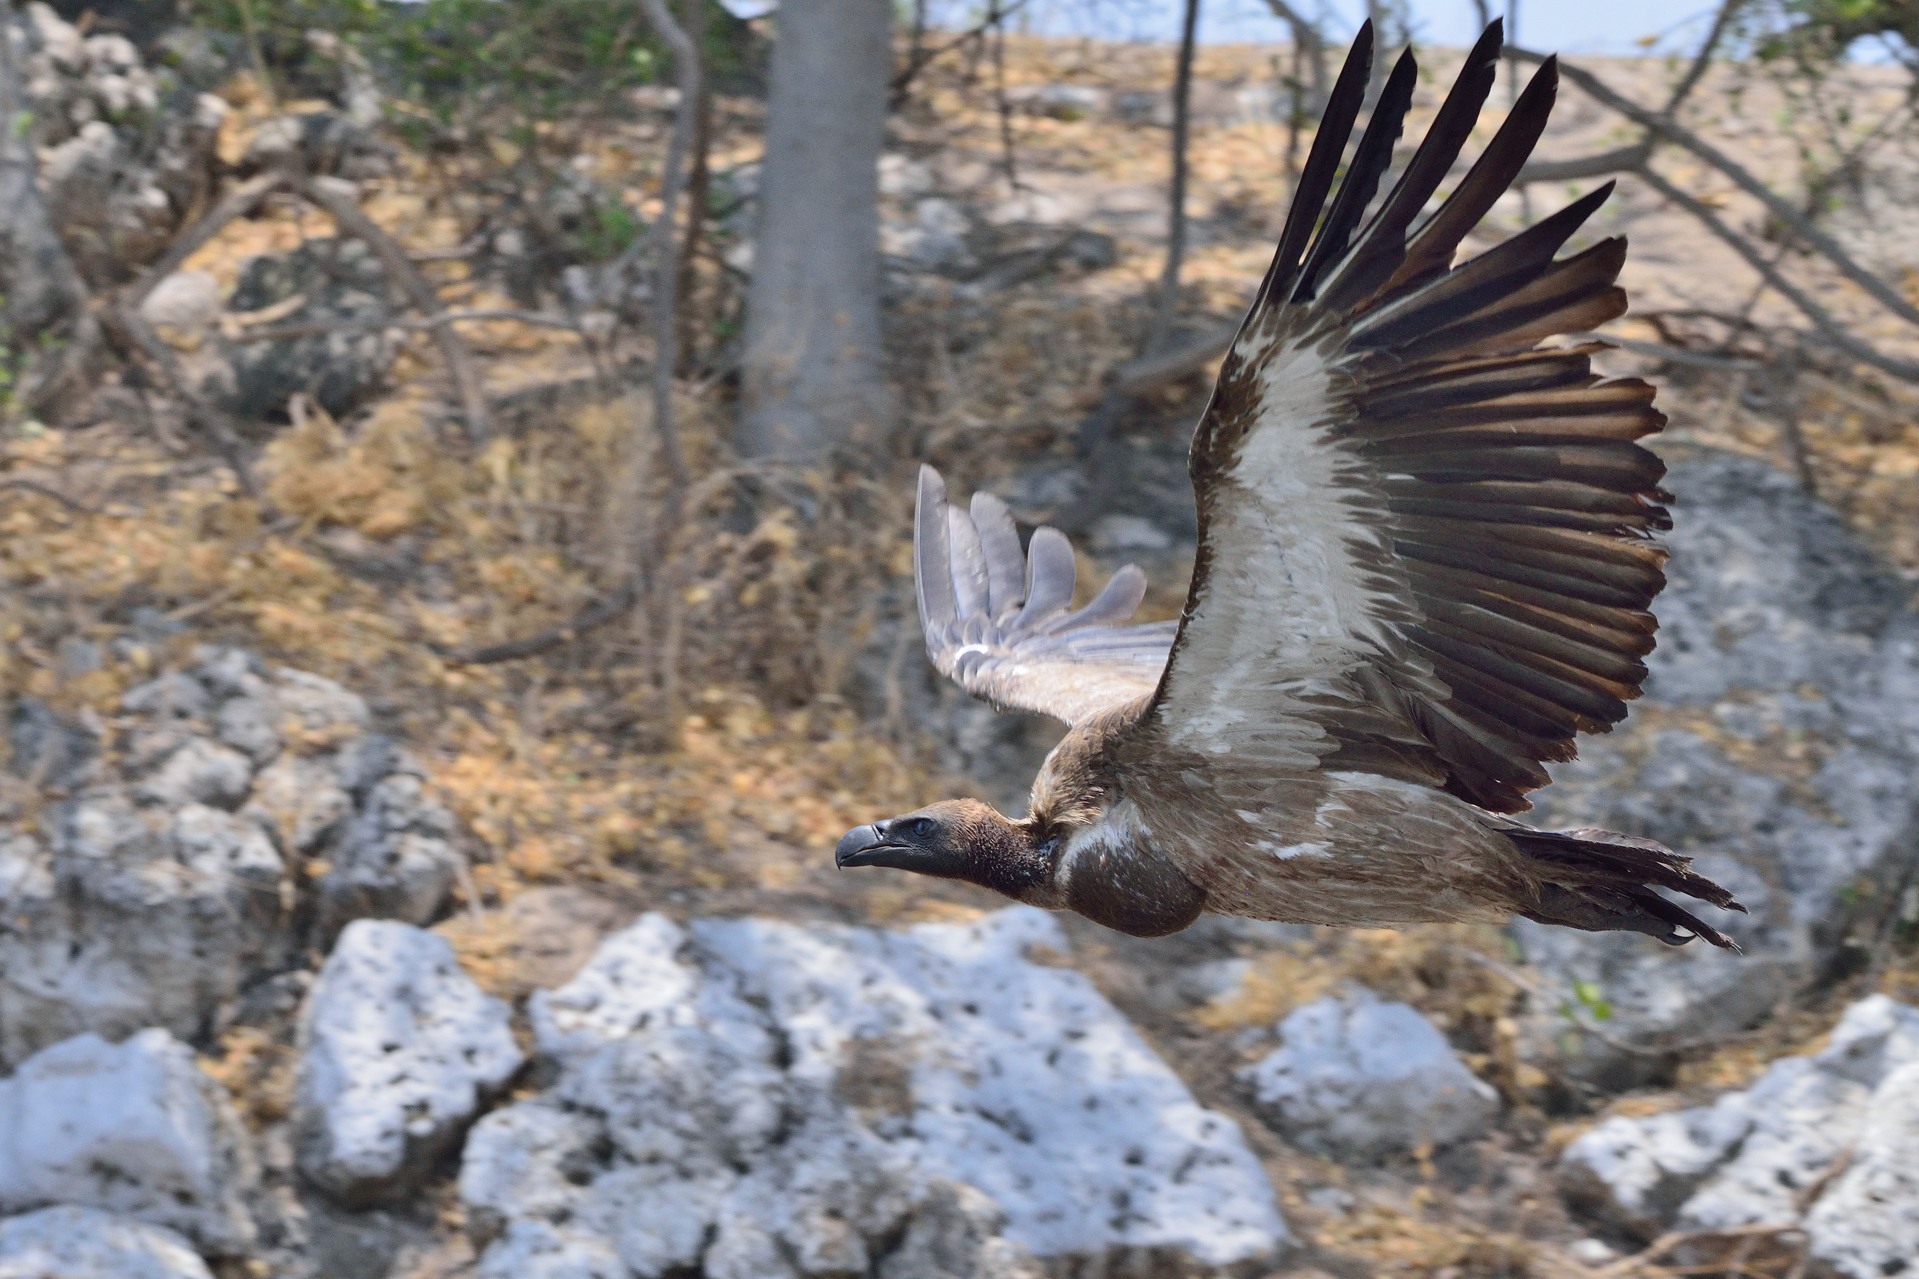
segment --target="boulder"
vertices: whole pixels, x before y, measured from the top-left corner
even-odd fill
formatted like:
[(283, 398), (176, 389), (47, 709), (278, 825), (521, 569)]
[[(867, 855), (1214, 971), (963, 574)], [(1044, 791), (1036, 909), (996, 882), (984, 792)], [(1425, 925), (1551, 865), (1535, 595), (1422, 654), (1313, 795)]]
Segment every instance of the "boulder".
[[(956, 1274), (1024, 1275), (1025, 1255), (1102, 1258), (1177, 1252), (1205, 1268), (1271, 1255), (1287, 1237), (1264, 1175), (1230, 1119), (1199, 1107), (1179, 1079), (1080, 973), (1028, 959), (1031, 947), (1068, 948), (1056, 921), (1042, 912), (1014, 907), (968, 925), (924, 925), (899, 932), (754, 920), (702, 920), (687, 928), (652, 914), (612, 937), (570, 983), (529, 1000), (537, 1047), (558, 1078), (549, 1091), (486, 1116), (468, 1138), (459, 1189), (488, 1268), (537, 1255), (565, 1273), (590, 1274), (609, 1249), (638, 1276), (698, 1265), (706, 1276), (943, 1273), (897, 1257), (905, 1247)], [(1091, 1207), (1124, 1202), (1124, 1215)]]
[(1529, 1052), (1550, 1072), (1612, 1090), (1656, 1080), (1680, 1049), (1740, 1030), (1764, 1017), (1785, 992), (1834, 968), (1847, 948), (1873, 936), (1911, 852), (1919, 779), (1919, 620), (1908, 607), (1911, 593), (1894, 572), (1786, 474), (1753, 459), (1706, 453), (1675, 463), (1665, 483), (1677, 495), (1669, 585), (1658, 601), (1661, 626), (1646, 696), (1618, 732), (1581, 741), (1581, 760), (1559, 768), (1529, 820), (1546, 827), (1599, 826), (1653, 838), (1696, 858), (1701, 870), (1733, 888), (1753, 913), (1717, 919), (1749, 952), (1741, 957), (1697, 945), (1674, 951), (1611, 934), (1586, 934), (1518, 922), (1514, 933), (1544, 982), (1526, 1030)]
[(1761, 1224), (1805, 1229), (1812, 1258), (1845, 1279), (1876, 1279), (1901, 1272), (1919, 1252), (1919, 1011), (1877, 994), (1850, 1006), (1820, 1053), (1777, 1060), (1748, 1088), (1724, 1094), (1708, 1106), (1646, 1117), (1611, 1117), (1573, 1142), (1561, 1158), (1561, 1188), (1575, 1205), (1643, 1238), (1671, 1229), (1722, 1229)]
[(1363, 1161), (1457, 1142), (1483, 1134), (1499, 1111), (1498, 1094), (1465, 1066), (1441, 1034), (1424, 1016), (1407, 1004), (1381, 1001), (1369, 991), (1358, 988), (1341, 997), (1317, 1000), (1290, 1013), (1279, 1025), (1280, 1047), (1240, 1074), (1262, 1115), (1289, 1141), (1335, 1158)]
[(139, 314), (168, 339), (182, 345), (191, 345), (204, 338), (217, 319), (222, 306), (221, 290), (217, 278), (207, 271), (175, 271), (160, 281), (140, 304)]
[(136, 804), (125, 787), (108, 786), (54, 807), (46, 839), (19, 833), (0, 843), (0, 909), (11, 926), (0, 932), (0, 967), (9, 979), (0, 985), (0, 1064), (19, 1061), (47, 1045), (87, 1031), (117, 1038), (156, 1024), (183, 1038), (197, 1038), (250, 978), (270, 966), (284, 946), (280, 889), (285, 867), (257, 829), (235, 823), (230, 814), (190, 802), (173, 811)]
[(0, 1279), (213, 1279), (212, 1272), (182, 1237), (171, 1231), (88, 1207), (62, 1205), (0, 1220)]
[(351, 815), (343, 813), (326, 871), (315, 882), (316, 929), (324, 945), (350, 920), (371, 917), (388, 917), (424, 923), (446, 897), (458, 874), (459, 855), (452, 843), (454, 832), (451, 816), (429, 796), (420, 776), (395, 771), (366, 789)]
[(190, 1050), (162, 1030), (153, 1029), (115, 1045), (86, 1033), (38, 1052), (0, 1084), (0, 1212), (14, 1213), (51, 1204), (83, 1205), (179, 1232), (212, 1255), (243, 1256), (254, 1239), (254, 1226), (244, 1201), (258, 1176), (247, 1137), (224, 1089), (198, 1067)]
[(374, 254), (360, 241), (343, 237), (314, 240), (288, 252), (258, 255), (247, 262), (227, 304), (229, 311), (269, 316), (271, 326), (342, 325), (346, 327), (270, 341), (234, 343), (222, 339), (209, 344), (207, 359), (194, 367), (204, 391), (216, 397), (242, 421), (257, 422), (283, 415), (293, 394), (306, 394), (336, 418), (356, 408), (384, 378), (399, 348), (390, 330), (355, 326), (379, 321), (389, 313), (383, 272)]
[(396, 921), (359, 920), (347, 927), (319, 974), (301, 1016), (295, 1114), (299, 1167), (313, 1183), (349, 1205), (367, 1204), (408, 1191), (460, 1135), (478, 1110), (524, 1063), (512, 1036), (509, 1006), (484, 994), (460, 968), (450, 944), (434, 934)]
[(127, 690), (114, 725), (65, 718), (26, 698), (11, 709), (12, 766), (41, 793), (43, 816), (35, 827), (0, 833), (0, 969), (0, 1068), (66, 1037), (90, 1031), (115, 1039), (155, 1025), (191, 1042), (212, 1033), (249, 983), (281, 968), (302, 944), (326, 945), (353, 918), (383, 914), (423, 923), (435, 913), (455, 879), (458, 863), (451, 818), (429, 793), (417, 767), (370, 726), (365, 701), (339, 685), (307, 672), (269, 668), (239, 649), (205, 649), (194, 663)]

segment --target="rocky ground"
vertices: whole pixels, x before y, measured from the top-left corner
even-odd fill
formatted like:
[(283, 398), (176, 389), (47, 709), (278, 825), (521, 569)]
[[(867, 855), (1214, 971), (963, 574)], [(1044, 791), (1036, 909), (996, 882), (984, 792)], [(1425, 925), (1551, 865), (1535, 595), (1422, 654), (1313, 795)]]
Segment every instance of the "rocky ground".
[[(1905, 1274), (1919, 1256), (1919, 623), (1912, 608), (1919, 439), (1896, 391), (1802, 387), (1810, 477), (1793, 469), (1777, 413), (1744, 382), (1660, 366), (1677, 525), (1652, 684), (1626, 724), (1558, 772), (1539, 819), (1644, 833), (1694, 856), (1753, 908), (1728, 922), (1744, 955), (1519, 926), (1350, 933), (1220, 919), (1147, 943), (951, 886), (830, 870), (839, 830), (954, 786), (1015, 798), (1056, 730), (967, 704), (919, 663), (905, 573), (902, 493), (810, 476), (767, 481), (758, 517), (716, 501), (687, 556), (680, 718), (661, 723), (659, 634), (640, 616), (531, 662), (464, 666), (449, 655), (571, 617), (620, 557), (640, 406), (599, 384), (577, 334), (476, 325), (473, 340), (503, 424), (491, 445), (464, 453), (426, 336), (352, 325), (389, 305), (374, 263), (314, 210), (270, 203), (191, 257), (142, 303), (198, 390), (247, 425), (261, 493), (247, 496), (149, 387), (105, 376), (68, 420), (11, 423), (1, 444), (0, 675), (9, 747), (0, 808), (0, 1278), (545, 1279), (1120, 1279)], [(1164, 51), (1118, 48), (1101, 60), (1035, 42), (1013, 64), (1020, 185), (1001, 180), (1000, 120), (946, 79), (897, 121), (883, 170), (889, 302), (909, 454), (1002, 494), (1027, 524), (1055, 517), (1093, 481), (1072, 434), (1155, 266)], [(450, 301), (502, 306), (549, 274), (591, 304), (592, 263), (550, 270), (525, 225), (494, 225), (474, 252), (419, 161), (379, 133), (358, 79), (299, 110), (270, 100), (188, 40), (158, 61), (32, 7), (21, 45), (28, 92), (48, 119), (39, 181), (86, 271), (125, 271), (156, 258), (207, 190), (287, 147), (303, 148), (427, 263)], [(1255, 50), (1203, 59), (1191, 324), (1228, 312), (1260, 268), (1285, 136)], [(1182, 439), (1202, 378), (1123, 422), (1111, 506), (1078, 530), (1089, 569), (1146, 564), (1161, 614), (1176, 606), (1194, 547)], [(1643, 193), (1626, 198), (1641, 296), (1670, 311), (1740, 292)], [(710, 287), (751, 262), (752, 109), (734, 103), (716, 147), (723, 212)], [(611, 148), (583, 156), (542, 216), (562, 220), (647, 191)], [(724, 396), (707, 382), (684, 402), (688, 452), (704, 475), (724, 469)], [(1726, 112), (1715, 136), (1775, 177), (1791, 154)], [(1577, 109), (1548, 141), (1572, 154), (1606, 137), (1604, 119)], [(1899, 254), (1870, 217), (1841, 228), (1890, 262)], [(662, 137), (659, 103), (647, 99), (625, 145)], [(1618, 62), (1622, 85), (1657, 86), (1659, 65)]]

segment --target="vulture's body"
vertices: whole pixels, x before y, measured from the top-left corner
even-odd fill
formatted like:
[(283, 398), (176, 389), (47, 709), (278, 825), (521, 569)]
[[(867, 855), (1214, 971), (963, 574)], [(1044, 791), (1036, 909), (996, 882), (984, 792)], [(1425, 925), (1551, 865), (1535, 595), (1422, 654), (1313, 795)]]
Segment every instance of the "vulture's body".
[(1410, 54), (1401, 57), (1341, 173), (1371, 61), (1368, 26), (1335, 85), (1274, 259), (1226, 361), (1190, 452), (1199, 513), (1198, 557), (1180, 622), (1132, 624), (1145, 580), (1129, 566), (1074, 612), (1074, 556), (1063, 535), (1040, 528), (1024, 549), (1004, 504), (982, 493), (962, 512), (931, 468), (921, 470), (915, 539), (920, 615), (933, 663), (969, 691), (1002, 705), (1054, 715), (1072, 726), (1035, 781), (1029, 817), (1013, 821), (974, 801), (952, 801), (848, 833), (836, 860), (972, 880), (1036, 905), (1072, 910), (1131, 934), (1156, 935), (1186, 927), (1201, 911), (1351, 927), (1525, 915), (1549, 923), (1732, 943), (1658, 888), (1736, 909), (1729, 895), (1660, 845), (1600, 831), (1539, 832), (1511, 818), (1583, 731), (1609, 730), (1639, 691), (1656, 624), (1647, 607), (1664, 583), (1662, 463), (1635, 442), (1664, 425), (1647, 384), (1592, 375), (1593, 343), (1551, 342), (1621, 315), (1623, 239), (1557, 255), (1610, 190), (1603, 188), (1458, 266), (1456, 252), (1525, 163), (1551, 109), (1557, 70), (1549, 61), (1452, 193), (1431, 207), (1490, 91), (1500, 43), (1497, 23), (1477, 44), (1425, 137), (1392, 186), (1384, 183), (1417, 74)]

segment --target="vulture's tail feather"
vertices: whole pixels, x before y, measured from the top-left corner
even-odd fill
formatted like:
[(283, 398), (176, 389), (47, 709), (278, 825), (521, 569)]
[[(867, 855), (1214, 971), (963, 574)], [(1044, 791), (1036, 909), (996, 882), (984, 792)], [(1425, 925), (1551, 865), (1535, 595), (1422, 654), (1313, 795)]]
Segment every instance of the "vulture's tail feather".
[(1521, 913), (1538, 922), (1591, 931), (1634, 931), (1676, 946), (1698, 937), (1721, 949), (1740, 950), (1734, 940), (1656, 890), (1663, 888), (1726, 910), (1745, 911), (1726, 889), (1691, 869), (1690, 860), (1653, 841), (1596, 829), (1548, 831), (1515, 826), (1504, 831), (1508, 838), (1534, 861), (1539, 880), (1532, 905)]

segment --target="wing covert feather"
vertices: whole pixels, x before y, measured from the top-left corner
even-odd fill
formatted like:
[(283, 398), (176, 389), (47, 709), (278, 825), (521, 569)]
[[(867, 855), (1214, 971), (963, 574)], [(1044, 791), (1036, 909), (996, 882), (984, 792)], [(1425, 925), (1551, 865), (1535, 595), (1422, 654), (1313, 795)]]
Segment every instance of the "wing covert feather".
[(1123, 567), (1085, 608), (1071, 610), (1077, 574), (1070, 542), (1051, 527), (1038, 529), (1022, 553), (1015, 524), (1003, 502), (988, 494), (975, 494), (969, 513), (947, 503), (945, 484), (933, 467), (921, 466), (917, 496), (915, 554), (916, 593), (928, 654), (935, 667), (969, 692), (1001, 706), (1049, 715), (1075, 725), (1129, 703), (1144, 701), (1157, 686), (1176, 631), (1176, 623), (1130, 623), (1146, 590), (1145, 576), (1134, 566)]

